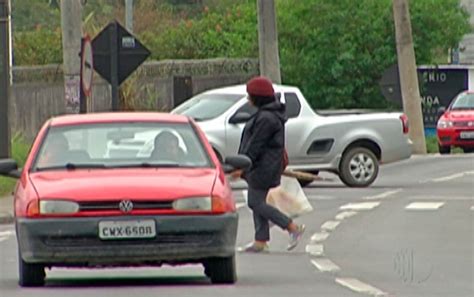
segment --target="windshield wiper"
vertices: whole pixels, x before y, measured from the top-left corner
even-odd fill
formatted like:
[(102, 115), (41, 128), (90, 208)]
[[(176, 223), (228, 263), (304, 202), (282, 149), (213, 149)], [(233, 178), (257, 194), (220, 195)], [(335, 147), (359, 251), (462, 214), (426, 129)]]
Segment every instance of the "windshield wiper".
[(67, 163), (64, 165), (53, 166), (43, 167), (37, 167), (36, 170), (37, 171), (58, 170), (61, 169), (73, 170), (78, 169), (102, 169), (107, 168), (107, 166), (103, 164), (91, 163)]
[(172, 162), (166, 163), (154, 163), (145, 162), (141, 163), (131, 164), (126, 164), (114, 165), (107, 167), (110, 168), (191, 168), (195, 166), (184, 165), (177, 163)]

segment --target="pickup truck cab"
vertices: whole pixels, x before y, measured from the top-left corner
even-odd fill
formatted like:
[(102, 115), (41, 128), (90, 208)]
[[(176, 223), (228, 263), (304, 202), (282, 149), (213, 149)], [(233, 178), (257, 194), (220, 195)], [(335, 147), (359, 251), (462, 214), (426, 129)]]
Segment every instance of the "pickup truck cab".
[[(312, 173), (327, 171), (337, 174), (346, 185), (353, 187), (366, 187), (373, 183), (378, 174), (379, 165), (409, 158), (411, 154), (411, 143), (408, 137), (408, 125), (406, 116), (401, 113), (390, 113), (336, 114), (324, 116), (313, 111), (303, 95), (297, 87), (273, 85), (279, 99), (286, 104), (288, 120), (286, 124), (286, 146), (289, 157), (289, 169)], [(236, 154), (238, 149), (244, 124), (257, 110), (248, 103), (245, 84), (206, 91), (190, 99), (174, 109), (172, 113), (183, 114), (191, 117), (195, 120), (206, 135), (218, 156), (222, 161), (227, 156)]]

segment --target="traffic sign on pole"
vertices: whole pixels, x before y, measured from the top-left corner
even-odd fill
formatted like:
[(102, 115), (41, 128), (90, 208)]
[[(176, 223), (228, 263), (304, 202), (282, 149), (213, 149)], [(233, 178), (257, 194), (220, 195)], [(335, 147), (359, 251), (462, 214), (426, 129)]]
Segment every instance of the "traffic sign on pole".
[(91, 95), (93, 79), (93, 56), (92, 45), (90, 37), (87, 36), (83, 38), (81, 56), (81, 85), (84, 92), (87, 97)]
[(107, 26), (93, 39), (92, 44), (93, 57), (94, 63), (93, 67), (101, 76), (111, 84), (112, 88), (112, 110), (118, 110), (118, 88), (122, 82), (142, 64), (150, 54), (150, 51), (134, 36), (124, 28), (115, 20)]

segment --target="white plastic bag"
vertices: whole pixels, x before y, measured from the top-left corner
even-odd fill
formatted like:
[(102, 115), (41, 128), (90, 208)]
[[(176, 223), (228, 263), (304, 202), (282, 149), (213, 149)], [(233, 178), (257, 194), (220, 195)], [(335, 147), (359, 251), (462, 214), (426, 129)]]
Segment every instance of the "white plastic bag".
[(312, 211), (313, 209), (306, 196), (302, 188), (297, 179), (290, 177), (282, 176), (280, 186), (275, 188), (271, 189), (267, 195), (267, 203), (273, 206), (278, 209), (283, 213), (291, 218), (295, 218)]

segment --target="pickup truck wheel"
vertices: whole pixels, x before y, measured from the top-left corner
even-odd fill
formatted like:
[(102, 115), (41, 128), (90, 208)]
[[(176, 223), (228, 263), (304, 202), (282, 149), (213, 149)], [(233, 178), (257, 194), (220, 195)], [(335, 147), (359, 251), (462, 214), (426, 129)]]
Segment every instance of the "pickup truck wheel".
[(212, 284), (234, 284), (237, 280), (236, 267), (235, 254), (234, 256), (223, 258), (210, 258), (204, 262), (205, 273), (211, 280)]
[(466, 153), (474, 153), (474, 148), (463, 148), (463, 152)]
[(26, 263), (19, 255), (19, 285), (23, 287), (36, 287), (43, 286), (45, 281), (45, 273), (44, 266), (39, 264), (32, 264)]
[(378, 161), (374, 153), (368, 149), (363, 147), (355, 147), (348, 150), (343, 154), (341, 162), (339, 175), (341, 180), (347, 185), (351, 187), (366, 187), (373, 183), (377, 176), (378, 175), (379, 167)]
[(443, 146), (438, 144), (439, 152), (441, 154), (450, 154), (451, 150), (450, 146)]

